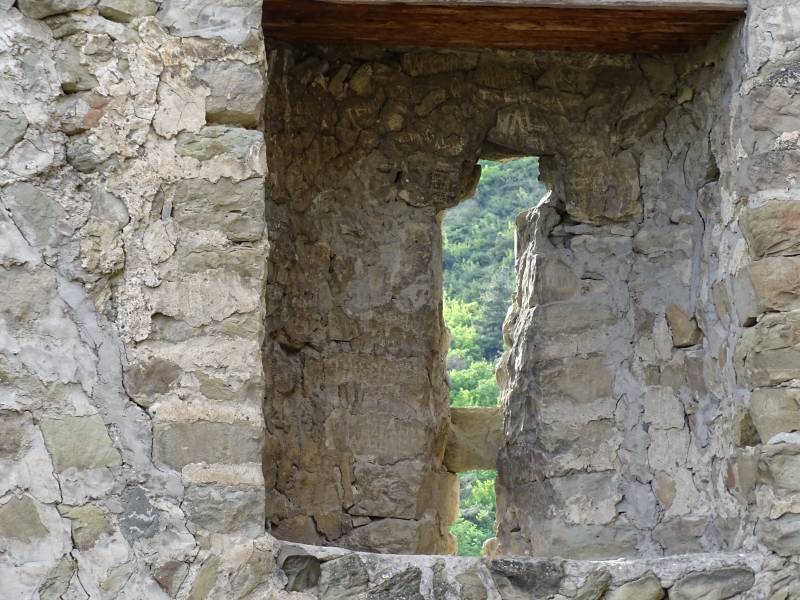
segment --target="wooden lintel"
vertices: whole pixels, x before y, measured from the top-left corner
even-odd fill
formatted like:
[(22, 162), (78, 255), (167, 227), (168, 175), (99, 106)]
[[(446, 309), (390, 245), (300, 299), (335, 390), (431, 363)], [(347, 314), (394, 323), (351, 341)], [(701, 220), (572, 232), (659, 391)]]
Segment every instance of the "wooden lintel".
[(547, 0), (264, 0), (263, 25), (267, 37), (286, 41), (328, 44), (366, 43), (387, 46), (450, 47), (474, 47), (615, 53), (644, 53), (679, 52), (706, 41), (740, 19), (746, 10), (746, 4), (739, 0)]

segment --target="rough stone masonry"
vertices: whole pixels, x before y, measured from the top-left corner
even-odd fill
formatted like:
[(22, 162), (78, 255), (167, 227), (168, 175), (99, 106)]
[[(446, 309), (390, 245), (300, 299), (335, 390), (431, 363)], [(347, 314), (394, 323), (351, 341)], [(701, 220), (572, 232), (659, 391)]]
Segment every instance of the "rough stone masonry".
[[(249, 0), (0, 0), (0, 599), (164, 598), (685, 599), (800, 599), (800, 237), (800, 6), (791, 0), (752, 0), (746, 20), (713, 43), (683, 55), (649, 56), (291, 46), (263, 41), (260, 3)], [(470, 193), (477, 181), (476, 159), (538, 155), (550, 194), (517, 221), (517, 288), (505, 326), (506, 352), (500, 365), (503, 431), (497, 443), (464, 460), (453, 435), (470, 436), (469, 418), (449, 416), (444, 361), (448, 338), (441, 317), (440, 216)], [(497, 536), (482, 559), (410, 554), (446, 554), (454, 548), (447, 530), (457, 507), (456, 472), (485, 460), (495, 449), (499, 471)]]

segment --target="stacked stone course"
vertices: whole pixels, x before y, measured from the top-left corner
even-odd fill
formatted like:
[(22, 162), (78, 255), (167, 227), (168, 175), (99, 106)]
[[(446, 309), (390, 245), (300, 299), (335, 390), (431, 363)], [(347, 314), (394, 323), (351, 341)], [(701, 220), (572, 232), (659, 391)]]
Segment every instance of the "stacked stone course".
[[(800, 420), (797, 280), (800, 7), (787, 0), (754, 0), (742, 28), (707, 48), (676, 58), (265, 46), (260, 29), (261, 3), (250, 0), (0, 0), (0, 598), (258, 598), (591, 599), (726, 598), (784, 600), (800, 597)], [(364, 553), (353, 551), (451, 552), (457, 470), (486, 462), (489, 450), (459, 455), (457, 440), (475, 433), (458, 417), (451, 436), (444, 362), (447, 337), (441, 318), (440, 217), (475, 188), (478, 157), (539, 154), (551, 196), (518, 220), (518, 288), (505, 330), (509, 350), (498, 373), (504, 390), (497, 555), (482, 559)], [(279, 542), (265, 527), (281, 537), (350, 549)]]

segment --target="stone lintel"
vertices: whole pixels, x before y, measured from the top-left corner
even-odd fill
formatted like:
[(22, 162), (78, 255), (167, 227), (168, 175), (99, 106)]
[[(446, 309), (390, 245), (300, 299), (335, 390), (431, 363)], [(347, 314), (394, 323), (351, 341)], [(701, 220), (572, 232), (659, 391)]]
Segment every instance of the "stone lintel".
[(444, 460), (446, 468), (454, 473), (476, 470), (496, 470), (497, 457), (502, 441), (503, 416), (500, 408), (451, 408), (451, 419), (450, 432)]

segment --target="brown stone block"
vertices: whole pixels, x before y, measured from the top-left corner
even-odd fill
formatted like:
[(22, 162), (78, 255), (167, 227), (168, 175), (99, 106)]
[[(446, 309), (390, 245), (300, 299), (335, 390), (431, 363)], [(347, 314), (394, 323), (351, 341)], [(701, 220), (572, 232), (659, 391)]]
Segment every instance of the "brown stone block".
[(113, 446), (107, 430), (99, 415), (82, 417), (65, 417), (61, 419), (46, 419), (41, 422), (41, 427), (47, 449), (51, 456), (56, 471), (61, 472), (69, 468), (86, 469), (117, 466), (121, 464), (120, 454)]
[(503, 420), (501, 408), (451, 408), (450, 414), (451, 426), (444, 460), (447, 470), (456, 473), (474, 470), (493, 470), (497, 468), (497, 456), (503, 440)]
[(249, 423), (222, 423), (199, 421), (197, 422), (178, 422), (156, 423), (154, 434), (154, 446), (156, 460), (177, 469), (192, 463), (230, 463), (234, 464), (261, 461), (264, 434), (261, 428)]
[(794, 201), (784, 201), (772, 200), (759, 207), (745, 209), (740, 217), (740, 225), (749, 245), (751, 255), (755, 258), (776, 255), (788, 255), (800, 254), (800, 202)]
[(736, 349), (737, 374), (741, 382), (754, 388), (776, 385), (800, 377), (800, 310), (787, 313), (774, 313), (766, 315), (753, 327), (745, 330)]
[(800, 389), (790, 388), (763, 388), (754, 391), (751, 396), (751, 406), (750, 411), (755, 426), (762, 441), (766, 443), (775, 435), (786, 432), (800, 431)]
[(735, 304), (740, 323), (745, 324), (751, 323), (760, 315), (769, 312), (785, 312), (800, 309), (800, 257), (768, 257), (750, 264), (737, 274), (733, 282)]
[(666, 313), (666, 317), (672, 334), (673, 342), (673, 346), (679, 348), (691, 347), (699, 343), (702, 339), (702, 332), (698, 326), (696, 319), (678, 306), (673, 304), (668, 307)]
[(794, 443), (781, 443), (777, 444), (768, 444), (762, 447), (759, 463), (759, 474), (762, 482), (768, 483), (778, 495), (792, 494), (800, 492), (800, 444)]
[(572, 217), (581, 222), (589, 223), (622, 222), (631, 220), (641, 215), (642, 209), (638, 164), (630, 152), (624, 152), (614, 157), (594, 157), (580, 160), (569, 167), (566, 177), (566, 210)]

